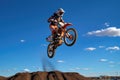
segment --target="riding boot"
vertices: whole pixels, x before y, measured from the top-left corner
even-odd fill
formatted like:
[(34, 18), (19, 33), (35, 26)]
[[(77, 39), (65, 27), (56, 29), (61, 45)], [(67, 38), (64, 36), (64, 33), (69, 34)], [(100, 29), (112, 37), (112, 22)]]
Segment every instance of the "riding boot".
[(54, 42), (57, 37), (57, 33), (58, 34), (56, 30), (52, 35), (53, 36), (53, 40)]

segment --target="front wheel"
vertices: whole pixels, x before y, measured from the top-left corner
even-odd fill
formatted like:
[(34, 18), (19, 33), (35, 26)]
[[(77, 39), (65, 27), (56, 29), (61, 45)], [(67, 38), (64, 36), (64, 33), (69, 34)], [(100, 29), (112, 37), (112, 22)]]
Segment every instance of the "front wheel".
[(71, 46), (76, 42), (77, 36), (77, 32), (74, 28), (71, 28), (67, 29), (67, 30), (64, 36), (64, 42), (67, 46)]
[(53, 44), (49, 44), (47, 50), (47, 54), (49, 58), (53, 58), (53, 57), (55, 53), (54, 45)]

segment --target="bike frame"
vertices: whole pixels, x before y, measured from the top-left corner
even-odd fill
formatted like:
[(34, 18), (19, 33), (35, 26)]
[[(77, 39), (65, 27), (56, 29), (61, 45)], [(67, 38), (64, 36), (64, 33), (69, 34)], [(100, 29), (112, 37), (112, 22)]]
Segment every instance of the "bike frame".
[[(66, 23), (65, 25), (61, 27), (63, 30), (63, 36), (62, 37), (65, 35), (66, 29), (68, 26), (72, 26), (72, 24), (70, 23)], [(69, 37), (69, 33), (67, 33), (66, 36)]]
[(69, 26), (73, 26), (72, 25), (71, 23), (68, 23), (63, 26), (61, 27), (64, 29), (65, 29)]

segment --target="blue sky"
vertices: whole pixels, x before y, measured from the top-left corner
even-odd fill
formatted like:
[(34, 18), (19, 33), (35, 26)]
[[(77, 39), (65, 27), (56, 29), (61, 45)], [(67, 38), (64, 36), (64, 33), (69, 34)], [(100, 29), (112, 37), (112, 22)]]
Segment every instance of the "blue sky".
[[(120, 21), (120, 4), (119, 6), (120, 1), (118, 0), (75, 0), (40, 0), (1, 0), (0, 3), (0, 75), (5, 76), (10, 76), (18, 72), (29, 71), (31, 72), (41, 70), (39, 71), (43, 71), (43, 64), (47, 66), (52, 66), (54, 70), (59, 70), (65, 72), (78, 72), (83, 75), (87, 76), (110, 75), (120, 75)], [(70, 22), (74, 24), (72, 27), (76, 29), (78, 33), (78, 37), (77, 41), (75, 45), (71, 47), (68, 47), (64, 44), (57, 49), (55, 56), (53, 59), (48, 59), (46, 51), (48, 43), (49, 44), (45, 39), (49, 34), (50, 36), (50, 31), (48, 26), (47, 19), (59, 8), (63, 8), (65, 11), (64, 17), (63, 17), (66, 22)]]

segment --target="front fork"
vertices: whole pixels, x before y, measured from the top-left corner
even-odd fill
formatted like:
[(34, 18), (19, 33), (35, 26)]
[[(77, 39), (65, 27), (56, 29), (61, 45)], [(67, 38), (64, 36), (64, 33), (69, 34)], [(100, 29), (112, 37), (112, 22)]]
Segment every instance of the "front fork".
[(72, 35), (69, 33), (65, 33), (65, 35), (68, 39), (73, 40), (73, 35)]
[(66, 34), (66, 29), (63, 29), (62, 31), (61, 29), (61, 33), (60, 37), (63, 38), (65, 36), (68, 38), (72, 37), (71, 36), (71, 34), (67, 33)]

